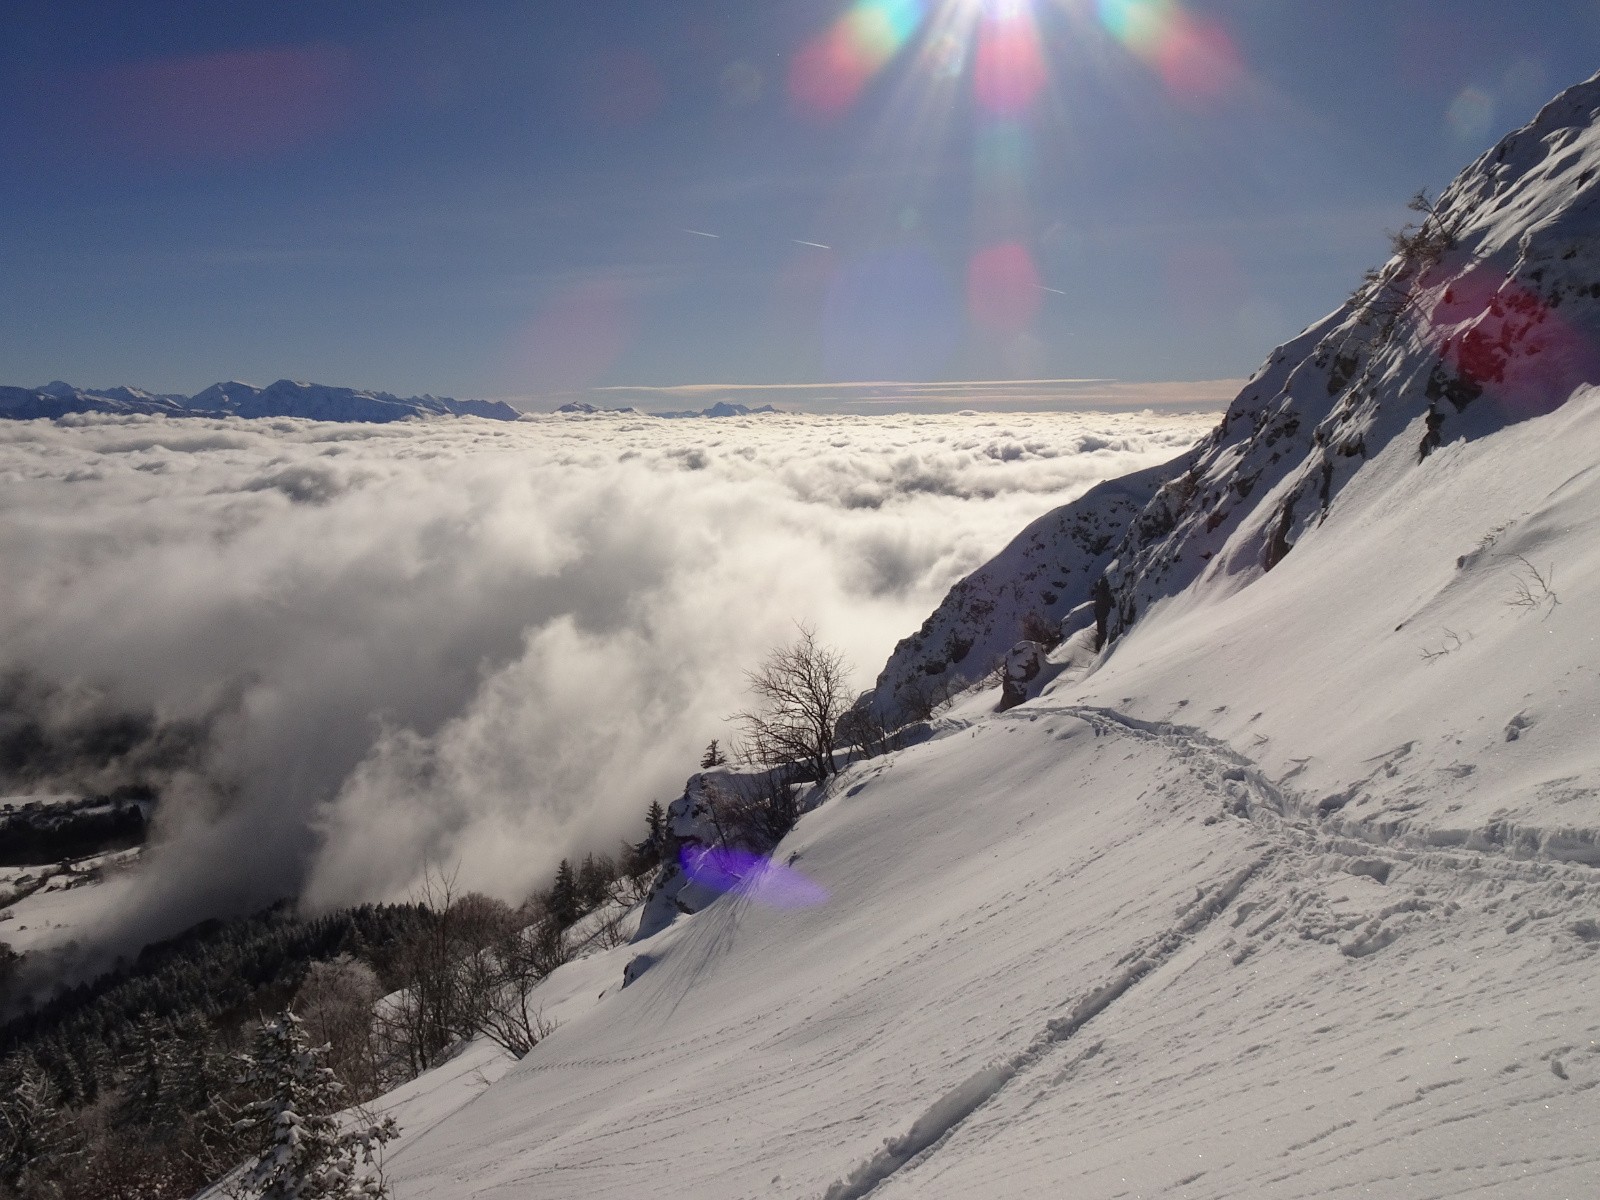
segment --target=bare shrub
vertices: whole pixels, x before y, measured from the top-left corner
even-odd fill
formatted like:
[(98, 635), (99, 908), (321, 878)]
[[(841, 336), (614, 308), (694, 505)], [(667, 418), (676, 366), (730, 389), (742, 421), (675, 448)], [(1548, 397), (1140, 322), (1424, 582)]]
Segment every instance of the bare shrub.
[(740, 847), (760, 853), (767, 853), (792, 829), (799, 817), (797, 788), (783, 769), (774, 769), (757, 776), (744, 778), (737, 787), (710, 780), (705, 783), (703, 793), (708, 813), (722, 843), (730, 847)]
[(1424, 662), (1431, 662), (1446, 656), (1460, 649), (1464, 646), (1466, 639), (1452, 630), (1444, 629), (1444, 641), (1438, 647), (1423, 647), (1421, 651), (1421, 657)]
[(1515, 583), (1516, 589), (1512, 597), (1507, 601), (1508, 605), (1534, 610), (1544, 609), (1550, 612), (1561, 603), (1553, 588), (1554, 565), (1542, 572), (1525, 556), (1517, 555), (1515, 560), (1522, 565)]
[(943, 676), (935, 680), (925, 677), (914, 679), (903, 685), (896, 693), (902, 710), (910, 720), (929, 720), (945, 705), (950, 701), (959, 689), (959, 680), (948, 676)]
[(1030, 641), (1039, 644), (1047, 650), (1054, 649), (1062, 641), (1060, 623), (1050, 621), (1040, 613), (1030, 610), (1021, 618), (1020, 627), (1022, 640)]
[(795, 763), (819, 781), (835, 773), (836, 726), (846, 707), (847, 666), (841, 654), (819, 643), (813, 628), (801, 624), (796, 642), (772, 651), (756, 670), (746, 673), (749, 688), (758, 705), (734, 716), (743, 737), (745, 753), (755, 762), (770, 768)]
[(479, 1030), (486, 998), (477, 968), (484, 955), (502, 942), (515, 927), (515, 916), (505, 903), (476, 893), (455, 894), (454, 877), (430, 870), (425, 879), (420, 900), (425, 916), (416, 932), (398, 947), (393, 960), (399, 993), (379, 1008), (379, 1032), (385, 1042), (403, 1056), (410, 1075), (418, 1075), (436, 1062), (440, 1053), (460, 1038)]
[(468, 968), (469, 985), (480, 990), (484, 998), (478, 1012), (477, 1029), (515, 1057), (521, 1058), (556, 1027), (533, 1001), (532, 992), (543, 979), (568, 959), (561, 932), (549, 919), (504, 933), (489, 951), (474, 957)]
[(847, 711), (841, 716), (837, 729), (838, 737), (843, 745), (854, 746), (861, 757), (875, 757), (894, 749), (897, 740), (891, 730), (873, 711), (869, 705), (862, 704)]

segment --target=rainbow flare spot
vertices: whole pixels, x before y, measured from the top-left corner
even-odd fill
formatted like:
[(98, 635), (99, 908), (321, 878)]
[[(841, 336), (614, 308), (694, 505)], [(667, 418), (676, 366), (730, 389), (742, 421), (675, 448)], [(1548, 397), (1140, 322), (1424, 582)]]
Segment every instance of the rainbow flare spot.
[(1154, 68), (1173, 95), (1192, 101), (1211, 101), (1236, 91), (1244, 77), (1241, 56), (1226, 30), (1217, 22), (1189, 13), (1174, 0), (1096, 0), (1100, 21), (1128, 50)]
[(925, 19), (924, 0), (860, 0), (842, 18), (803, 47), (795, 59), (789, 75), (789, 91), (792, 100), (801, 111), (823, 119), (835, 119), (851, 109), (870, 81), (909, 41)]

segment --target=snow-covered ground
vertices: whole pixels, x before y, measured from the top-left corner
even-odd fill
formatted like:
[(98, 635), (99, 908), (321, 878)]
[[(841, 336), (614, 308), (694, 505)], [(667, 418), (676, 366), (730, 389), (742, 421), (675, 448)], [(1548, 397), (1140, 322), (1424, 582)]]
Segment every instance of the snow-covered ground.
[[(826, 889), (827, 903), (790, 911), (732, 894), (641, 947), (658, 961), (625, 991), (580, 965), (591, 987), (614, 985), (459, 1115), (404, 1140), (389, 1164), (402, 1196), (1135, 1196), (1591, 1196), (1600, 1185), (1600, 1145), (1593, 1136), (1600, 1063), (1599, 747), (1600, 581), (1600, 396), (1590, 391), (1556, 413), (1447, 450), (1399, 483), (1377, 462), (1340, 510), (1271, 575), (1222, 602), (1154, 616), (1093, 676), (1060, 678), (1042, 697), (1000, 716), (970, 702), (933, 741), (850, 770), (780, 848), (778, 858)], [(1557, 565), (1558, 605), (1540, 611), (1514, 606), (1517, 554)], [(1459, 651), (1424, 658), (1446, 626), (1463, 635)], [(1460, 568), (1455, 560), (1508, 520), (1493, 548)]]
[(94, 928), (130, 894), (134, 885), (133, 871), (141, 852), (136, 848), (97, 855), (57, 865), (0, 868), (0, 894), (19, 897), (0, 908), (0, 942), (20, 954), (47, 947), (58, 947)]
[[(1594, 265), (1600, 79), (1570, 92), (1446, 193), (1458, 238), (1438, 262), (1390, 264), (1408, 299), (1393, 331), (1352, 305), (1274, 357), (1210, 441), (1129, 512), (1120, 544), (1083, 538), (1084, 561), (1110, 552), (1101, 624), (1120, 637), (1096, 660), (1074, 638), (1020, 706), (996, 713), (997, 692), (961, 697), (924, 743), (847, 769), (773, 855), (812, 886), (774, 890), (761, 876), (629, 950), (561, 969), (546, 985), (569, 1006), (560, 1029), (458, 1112), (407, 1136), (389, 1160), (398, 1195), (422, 1198), (859, 1197), (1568, 1198), (1600, 1196), (1600, 581), (1600, 390), (1593, 388), (1600, 285), (1574, 282)], [(974, 640), (1014, 579), (992, 577), (993, 591), (952, 590), (938, 635)], [(906, 640), (886, 680), (947, 670), (945, 649)], [(640, 955), (628, 988), (595, 976)], [(801, 907), (768, 902), (804, 891), (826, 899)], [(1071, 541), (1069, 520), (1034, 530)], [(1049, 564), (1012, 547), (1029, 571)]]

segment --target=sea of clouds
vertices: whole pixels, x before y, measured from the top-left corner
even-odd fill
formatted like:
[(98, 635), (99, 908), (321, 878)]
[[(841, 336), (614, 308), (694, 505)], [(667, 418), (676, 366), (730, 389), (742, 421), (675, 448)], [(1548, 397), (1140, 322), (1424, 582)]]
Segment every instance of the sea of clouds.
[(144, 779), (160, 787), (155, 843), (104, 939), (121, 946), (170, 932), (198, 918), (297, 895), (313, 907), (407, 895), (430, 865), (459, 872), (458, 884), (516, 900), (546, 881), (561, 856), (642, 836), (645, 806), (674, 798), (711, 738), (729, 739), (725, 716), (744, 705), (743, 672), (807, 621), (850, 658), (862, 688), (957, 579), (987, 559), (1031, 519), (1104, 479), (1174, 457), (1214, 424), (1212, 413), (765, 416), (682, 422), (619, 414), (383, 425), (105, 418), (0, 423), (0, 794), (101, 792)]

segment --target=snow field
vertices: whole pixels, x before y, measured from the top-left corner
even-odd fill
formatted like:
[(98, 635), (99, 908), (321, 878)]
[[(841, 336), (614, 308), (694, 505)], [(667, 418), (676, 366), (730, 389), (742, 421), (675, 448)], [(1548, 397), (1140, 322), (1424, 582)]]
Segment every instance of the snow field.
[[(400, 1193), (409, 1197), (1059, 1197), (1580, 1197), (1600, 1192), (1600, 1145), (1593, 1136), (1600, 1059), (1595, 957), (1600, 948), (1600, 876), (1591, 864), (1600, 815), (1595, 729), (1600, 505), (1600, 402), (1584, 392), (1556, 413), (1439, 451), (1418, 469), (1404, 436), (1375, 460), (1277, 570), (1246, 587), (1217, 580), (1154, 611), (1095, 673), (1067, 670), (1037, 698), (1001, 716), (968, 699), (933, 741), (851, 768), (776, 854), (829, 893), (822, 906), (782, 912), (735, 893), (632, 950), (657, 961), (626, 991), (612, 987), (458, 1115), (410, 1139), (393, 1161)], [(1556, 605), (1516, 606), (1514, 556), (1558, 563)], [(1462, 644), (1441, 657), (1421, 653), (1441, 627), (1462, 633)]]

